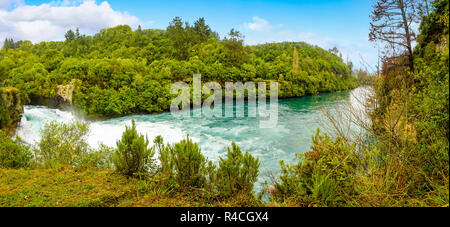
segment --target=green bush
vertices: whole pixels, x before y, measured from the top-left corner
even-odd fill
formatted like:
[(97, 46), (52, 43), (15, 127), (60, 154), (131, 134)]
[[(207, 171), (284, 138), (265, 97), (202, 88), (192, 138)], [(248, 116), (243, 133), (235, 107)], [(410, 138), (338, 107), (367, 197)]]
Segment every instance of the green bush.
[(127, 176), (142, 176), (148, 174), (153, 167), (153, 163), (154, 149), (148, 147), (149, 143), (148, 138), (145, 136), (138, 134), (134, 120), (132, 120), (132, 126), (130, 127), (126, 126), (126, 129), (122, 136), (121, 140), (117, 141), (117, 149), (113, 156), (113, 162), (117, 170), (121, 173)]
[(0, 129), (0, 168), (9, 168), (13, 169), (22, 168), (27, 168), (31, 166), (31, 161), (33, 157), (29, 147), (21, 143), (20, 138), (15, 141), (13, 140), (6, 134)]
[(227, 159), (220, 158), (219, 165), (217, 172), (217, 187), (220, 194), (224, 196), (231, 196), (241, 192), (248, 193), (252, 193), (254, 184), (257, 180), (259, 169), (260, 164), (259, 159), (255, 158), (247, 151), (243, 154), (238, 146), (233, 142), (232, 145), (232, 149), (228, 148)]
[(103, 144), (101, 144), (99, 149), (97, 150), (92, 150), (84, 155), (82, 158), (78, 167), (83, 168), (105, 169), (110, 169), (114, 167), (114, 165), (112, 159), (113, 155), (116, 150), (115, 148), (109, 147)]
[(195, 143), (190, 139), (188, 134), (186, 139), (173, 145), (168, 144), (164, 145), (161, 137), (157, 137), (155, 140), (155, 146), (157, 146), (159, 151), (159, 158), (161, 162), (161, 173), (167, 178), (175, 181), (180, 187), (187, 187), (202, 188), (211, 186), (214, 178), (215, 167), (213, 163), (203, 156), (197, 143)]
[(285, 164), (281, 162), (282, 173), (280, 177), (280, 181), (275, 183), (272, 192), (275, 200), (279, 202), (291, 202), (301, 206), (347, 206), (352, 200), (357, 191), (356, 173), (359, 159), (355, 152), (355, 147), (346, 143), (345, 139), (341, 138), (331, 139), (326, 133), (322, 136), (319, 130), (313, 138), (313, 143), (312, 150), (304, 154), (300, 155), (301, 160), (298, 164), (294, 165)]
[(166, 146), (162, 137), (158, 136), (154, 139), (154, 143), (157, 150), (158, 150), (159, 156), (160, 166), (161, 164), (160, 172), (164, 178), (169, 179), (173, 177), (174, 175), (174, 171), (173, 152), (173, 147), (169, 144)]
[(53, 121), (45, 125), (41, 132), (42, 133), (42, 137), (38, 145), (39, 149), (36, 150), (38, 161), (45, 167), (55, 168), (60, 166), (73, 167), (81, 165), (83, 161), (89, 153), (90, 148), (87, 142), (87, 138), (89, 133), (89, 127), (88, 123), (79, 121), (74, 121), (70, 123), (60, 123)]
[(9, 112), (8, 111), (7, 106), (4, 99), (3, 98), (3, 89), (0, 89), (0, 129), (1, 129), (6, 126), (10, 120)]

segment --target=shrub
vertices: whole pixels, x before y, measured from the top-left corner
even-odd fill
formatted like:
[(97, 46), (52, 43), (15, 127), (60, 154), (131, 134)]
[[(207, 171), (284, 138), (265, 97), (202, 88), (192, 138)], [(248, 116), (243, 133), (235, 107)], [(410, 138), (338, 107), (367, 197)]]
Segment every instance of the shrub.
[(356, 172), (358, 168), (359, 160), (358, 156), (355, 152), (355, 147), (346, 143), (345, 139), (339, 137), (333, 140), (326, 133), (322, 136), (318, 130), (316, 136), (313, 137), (313, 143), (312, 150), (303, 154), (299, 155), (301, 159), (298, 164), (294, 165), (285, 164), (281, 162), (281, 172), (280, 181), (275, 183), (272, 193), (276, 201), (281, 202), (291, 201), (301, 206), (346, 206), (351, 203), (357, 193)]
[(10, 118), (7, 106), (4, 99), (3, 98), (3, 89), (0, 89), (0, 129), (7, 126), (7, 125), (10, 120)]
[(29, 147), (21, 143), (20, 138), (15, 141), (10, 138), (7, 134), (0, 130), (0, 168), (9, 168), (14, 169), (23, 168), (27, 168), (31, 166), (31, 161), (33, 157)]
[(99, 149), (97, 150), (92, 150), (88, 153), (87, 153), (83, 156), (82, 157), (79, 167), (82, 168), (107, 169), (110, 169), (114, 167), (113, 160), (112, 162), (112, 157), (116, 149), (115, 148), (109, 147), (103, 144), (101, 144)]
[(162, 173), (166, 178), (174, 180), (179, 186), (184, 187), (204, 188), (205, 187), (211, 186), (211, 182), (214, 178), (215, 167), (213, 163), (203, 156), (197, 143), (193, 143), (188, 134), (186, 139), (173, 145), (163, 145), (162, 137), (157, 137), (155, 140), (155, 144), (158, 148), (159, 152), (159, 158), (161, 162), (161, 169)]
[(162, 137), (158, 136), (154, 139), (154, 143), (157, 150), (158, 149), (159, 156), (159, 160), (161, 165), (160, 171), (163, 176), (164, 177), (168, 179), (172, 178), (174, 175), (173, 170), (174, 172), (174, 168), (173, 155), (173, 147), (169, 144), (166, 146)]
[(233, 142), (232, 145), (232, 149), (228, 148), (227, 159), (220, 158), (219, 165), (217, 172), (217, 186), (219, 193), (225, 196), (231, 196), (241, 192), (248, 193), (252, 193), (254, 184), (257, 180), (259, 169), (260, 164), (259, 159), (255, 158), (247, 151), (243, 154), (238, 146)]
[(148, 147), (149, 143), (148, 138), (142, 135), (138, 134), (134, 120), (132, 120), (132, 126), (130, 127), (126, 126), (126, 129), (122, 136), (121, 140), (117, 141), (117, 149), (113, 156), (113, 162), (117, 170), (124, 175), (129, 176), (142, 176), (148, 174), (153, 165), (154, 149)]
[(80, 165), (88, 154), (90, 149), (87, 141), (87, 137), (89, 133), (89, 127), (88, 123), (79, 121), (74, 121), (68, 124), (53, 121), (45, 125), (41, 132), (42, 132), (42, 138), (38, 144), (39, 148), (36, 152), (38, 159), (44, 167), (54, 168), (60, 166), (74, 167)]

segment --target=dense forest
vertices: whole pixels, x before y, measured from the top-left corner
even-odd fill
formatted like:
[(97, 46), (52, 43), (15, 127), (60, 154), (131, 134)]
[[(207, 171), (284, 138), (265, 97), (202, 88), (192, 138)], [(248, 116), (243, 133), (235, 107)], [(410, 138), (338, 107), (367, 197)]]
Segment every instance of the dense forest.
[[(66, 102), (72, 103), (81, 114), (89, 116), (118, 116), (136, 113), (150, 113), (170, 110), (170, 101), (174, 98), (170, 93), (170, 86), (175, 82), (182, 81), (191, 82), (193, 74), (200, 73), (204, 81), (215, 81), (221, 83), (238, 81), (243, 82), (280, 81), (280, 98), (296, 97), (324, 92), (350, 89), (359, 85), (351, 75), (351, 69), (337, 54), (303, 43), (277, 43), (253, 46), (245, 46), (243, 37), (240, 32), (232, 29), (226, 38), (221, 39), (201, 18), (192, 25), (176, 17), (165, 30), (143, 29), (139, 28), (134, 31), (126, 25), (105, 29), (92, 36), (81, 35), (78, 30), (66, 32), (65, 41), (34, 44), (28, 41), (15, 42), (8, 38), (0, 52), (0, 81), (6, 81), (21, 91), (25, 103), (38, 104), (46, 104), (43, 100), (55, 100), (62, 96)], [(62, 95), (66, 90), (73, 91), (73, 97)]]

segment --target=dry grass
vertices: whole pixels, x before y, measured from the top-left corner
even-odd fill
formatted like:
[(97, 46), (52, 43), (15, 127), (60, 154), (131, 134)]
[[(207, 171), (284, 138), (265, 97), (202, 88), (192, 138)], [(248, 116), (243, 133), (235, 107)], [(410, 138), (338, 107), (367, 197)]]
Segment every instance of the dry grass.
[[(441, 173), (445, 182), (434, 183), (433, 179), (428, 179), (427, 175), (420, 167), (421, 158), (416, 150), (417, 141), (416, 136), (416, 131), (412, 123), (408, 121), (408, 96), (398, 94), (396, 100), (391, 100), (390, 105), (386, 107), (383, 117), (373, 117), (373, 111), (376, 107), (375, 92), (368, 96), (352, 97), (355, 103), (349, 103), (337, 111), (332, 109), (326, 109), (322, 110), (325, 121), (321, 124), (327, 127), (327, 132), (336, 137), (347, 138), (346, 142), (356, 144), (355, 154), (361, 159), (358, 168), (358, 196), (354, 198), (358, 206), (371, 207), (429, 206), (440, 206), (449, 203), (441, 198), (448, 198), (448, 177)], [(433, 188), (425, 190), (419, 186), (426, 183), (433, 186)], [(355, 108), (357, 106), (365, 108)], [(377, 121), (372, 124), (372, 120)]]

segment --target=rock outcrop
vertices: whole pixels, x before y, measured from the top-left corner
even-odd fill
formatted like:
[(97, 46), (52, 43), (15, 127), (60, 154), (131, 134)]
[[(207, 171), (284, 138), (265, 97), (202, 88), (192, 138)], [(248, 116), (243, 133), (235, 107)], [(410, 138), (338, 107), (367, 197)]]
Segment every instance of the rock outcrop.
[(73, 94), (75, 90), (81, 86), (81, 81), (79, 80), (74, 79), (69, 83), (64, 85), (58, 85), (58, 89), (56, 91), (56, 96), (52, 97), (43, 97), (41, 96), (31, 97), (31, 101), (30, 104), (33, 105), (39, 105), (66, 110), (68, 110), (72, 109), (73, 99)]
[(73, 92), (75, 88), (75, 84), (77, 84), (77, 82), (76, 80), (72, 80), (69, 84), (65, 85), (59, 85), (58, 88), (57, 95), (63, 99), (63, 100), (69, 104), (72, 104), (72, 100)]

